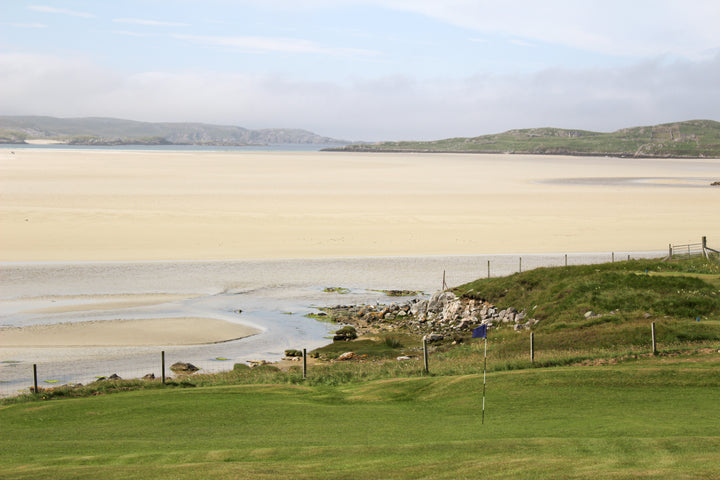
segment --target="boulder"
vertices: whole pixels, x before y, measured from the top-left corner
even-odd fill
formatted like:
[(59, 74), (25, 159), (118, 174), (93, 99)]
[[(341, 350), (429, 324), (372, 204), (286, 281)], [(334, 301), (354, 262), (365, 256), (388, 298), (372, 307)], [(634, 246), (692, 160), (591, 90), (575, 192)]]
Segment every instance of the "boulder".
[(144, 380), (155, 380), (155, 375), (152, 373), (150, 373), (145, 375), (141, 378)]
[(347, 360), (351, 360), (355, 358), (356, 357), (354, 352), (345, 352), (338, 357), (337, 360), (343, 361)]
[(190, 374), (195, 372), (199, 370), (199, 368), (190, 363), (180, 362), (176, 362), (175, 364), (171, 365), (170, 370), (177, 374)]

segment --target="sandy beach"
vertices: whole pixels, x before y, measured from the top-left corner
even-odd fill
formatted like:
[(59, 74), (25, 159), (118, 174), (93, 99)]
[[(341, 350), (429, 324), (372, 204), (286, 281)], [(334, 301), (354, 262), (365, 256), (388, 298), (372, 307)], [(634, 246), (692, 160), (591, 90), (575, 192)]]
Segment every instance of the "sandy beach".
[[(720, 224), (717, 220), (720, 188), (708, 185), (720, 177), (720, 160), (584, 158), (545, 156), (441, 154), (363, 154), (312, 152), (220, 152), (26, 148), (0, 151), (0, 262), (28, 262), (163, 261), (391, 256), (472, 255), (515, 253), (555, 253), (664, 250), (668, 243), (696, 242), (706, 235), (711, 245), (720, 243)], [(2, 345), (6, 347), (39, 346), (180, 345), (219, 342), (251, 335), (257, 330), (221, 320), (182, 314), (163, 317), (66, 323), (63, 316), (51, 324), (3, 330)], [(45, 316), (126, 311), (181, 299), (156, 297), (162, 292), (149, 290), (146, 297), (96, 297), (40, 303), (28, 313)]]
[[(222, 152), (34, 149), (0, 149), (0, 261), (77, 261), (293, 258), (566, 252), (663, 249), (670, 243), (698, 242), (701, 236), (720, 239), (720, 225), (716, 220), (720, 188), (708, 186), (712, 179), (720, 179), (720, 160), (664, 160), (505, 155), (428, 154), (362, 154), (315, 152)], [(637, 179), (618, 184), (611, 179)]]

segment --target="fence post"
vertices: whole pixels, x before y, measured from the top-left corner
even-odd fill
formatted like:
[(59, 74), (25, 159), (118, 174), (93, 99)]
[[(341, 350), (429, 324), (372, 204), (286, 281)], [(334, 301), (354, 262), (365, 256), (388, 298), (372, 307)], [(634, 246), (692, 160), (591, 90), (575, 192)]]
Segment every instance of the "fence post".
[(165, 373), (165, 352), (161, 350), (161, 376), (162, 382), (164, 385), (166, 380)]
[(565, 267), (569, 266), (568, 265), (568, 256), (569, 255), (565, 254)]
[(423, 339), (423, 348), (424, 368), (424, 373), (426, 374), (430, 373), (429, 372), (428, 353), (427, 340), (426, 336), (424, 336)]
[(34, 393), (37, 394), (39, 393), (38, 387), (37, 374), (37, 365), (35, 364), (33, 364), (33, 368), (34, 388)]
[(522, 257), (519, 257), (519, 273), (522, 273)]
[(534, 363), (534, 332), (531, 332), (530, 335), (530, 353), (531, 363), (535, 364)]
[(651, 326), (652, 344), (652, 348), (653, 356), (657, 354), (656, 333), (655, 326), (655, 322), (652, 322)]
[(303, 348), (303, 379), (306, 379), (307, 377), (307, 355), (306, 348)]
[(611, 255), (611, 262), (614, 263), (615, 257), (614, 252), (612, 252)]
[(668, 259), (672, 259), (673, 253), (672, 244), (669, 244), (668, 251)]
[(490, 278), (490, 260), (488, 260), (487, 263), (487, 278)]

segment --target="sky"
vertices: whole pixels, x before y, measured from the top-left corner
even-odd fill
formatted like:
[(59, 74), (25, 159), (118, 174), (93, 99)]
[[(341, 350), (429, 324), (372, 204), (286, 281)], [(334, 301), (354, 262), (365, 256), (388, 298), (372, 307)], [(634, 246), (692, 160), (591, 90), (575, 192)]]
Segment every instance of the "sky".
[(213, 123), (251, 128), (301, 128), (326, 136), (354, 141), (425, 140), (496, 133), (516, 128), (553, 127), (600, 131), (694, 119), (720, 119), (720, 3), (716, 0), (376, 0), (150, 0), (42, 1), (3, 0), (0, 6), (0, 115), (100, 116), (145, 121)]

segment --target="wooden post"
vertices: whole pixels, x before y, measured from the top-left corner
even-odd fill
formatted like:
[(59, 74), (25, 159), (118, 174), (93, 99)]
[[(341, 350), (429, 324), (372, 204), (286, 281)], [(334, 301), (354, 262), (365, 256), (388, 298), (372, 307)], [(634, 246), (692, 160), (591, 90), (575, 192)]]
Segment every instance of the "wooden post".
[(429, 373), (428, 351), (427, 343), (427, 339), (424, 335), (423, 340), (423, 348), (424, 368), (424, 373), (427, 374)]
[(306, 379), (307, 377), (307, 355), (306, 348), (303, 348), (303, 379)]
[(161, 350), (161, 376), (162, 382), (164, 385), (166, 380), (165, 373), (165, 352)]
[(569, 266), (568, 265), (568, 256), (569, 255), (565, 254), (565, 267)]
[(534, 332), (531, 332), (530, 335), (530, 355), (531, 363), (534, 363)]
[(627, 260), (628, 261), (632, 260), (631, 259), (630, 253), (629, 255), (628, 253)]
[(614, 263), (615, 257), (614, 252), (612, 252), (611, 255), (611, 262)]
[(519, 273), (522, 273), (522, 257), (519, 257)]
[(37, 376), (37, 365), (35, 364), (33, 364), (33, 368), (34, 386), (34, 392), (35, 394), (39, 393), (38, 387)]
[(668, 251), (668, 259), (672, 259), (673, 253), (672, 248), (672, 244), (669, 244)]
[(446, 282), (446, 273), (444, 269), (443, 274), (443, 278), (442, 283), (443, 283), (442, 287), (442, 291), (446, 291), (448, 288)]
[(656, 333), (655, 326), (655, 322), (652, 322), (651, 326), (652, 344), (652, 348), (653, 356), (657, 354)]
[(487, 278), (490, 278), (490, 260), (488, 260), (487, 263)]
[(709, 261), (709, 253), (707, 249), (707, 241), (705, 236), (703, 236), (702, 239), (701, 244), (702, 242), (702, 253)]

